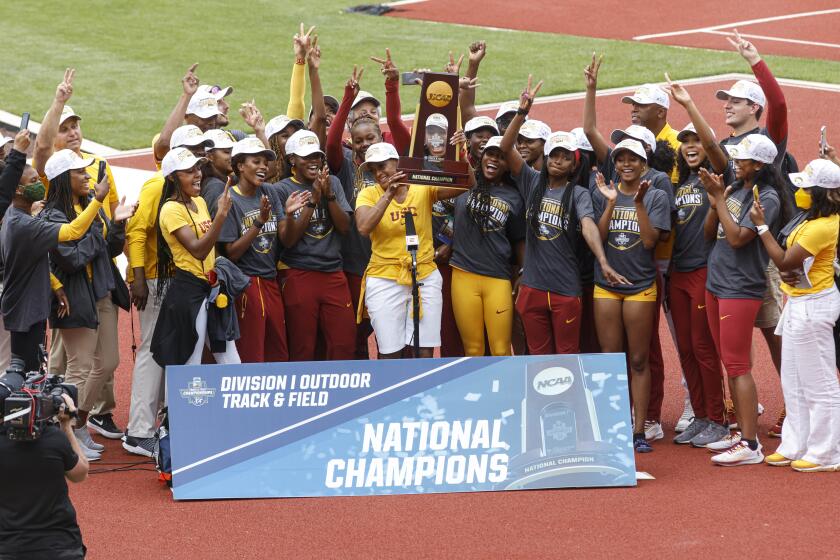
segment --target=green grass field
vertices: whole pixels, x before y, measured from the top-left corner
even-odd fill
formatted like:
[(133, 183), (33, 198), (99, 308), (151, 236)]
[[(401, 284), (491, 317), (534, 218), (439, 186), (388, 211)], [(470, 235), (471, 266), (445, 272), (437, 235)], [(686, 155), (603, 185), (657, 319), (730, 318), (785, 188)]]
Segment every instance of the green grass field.
[[(471, 41), (482, 39), (488, 42), (488, 54), (482, 66), (478, 103), (515, 99), (530, 72), (546, 81), (541, 93), (548, 95), (582, 90), (582, 70), (593, 50), (606, 53), (599, 86), (604, 88), (662, 80), (666, 70), (676, 79), (749, 69), (736, 53), (538, 33), (484, 30), (480, 28), (343, 13), (344, 8), (364, 0), (259, 0), (187, 2), (180, 0), (107, 1), (5, 0), (0, 4), (0, 34), (4, 39), (3, 81), (0, 108), (16, 114), (29, 110), (37, 121), (43, 117), (66, 66), (76, 67), (75, 93), (70, 105), (83, 116), (85, 137), (120, 149), (147, 147), (154, 133), (159, 130), (181, 91), (180, 79), (190, 63), (201, 62), (197, 72), (203, 82), (234, 85), (233, 106), (253, 97), (268, 118), (285, 111), (293, 58), (291, 39), (301, 21), (317, 26), (322, 48), (322, 79), (326, 92), (339, 97), (354, 63), (366, 66), (362, 87), (385, 99), (379, 66), (367, 59), (389, 47), (401, 71), (419, 67), (442, 68), (449, 50), (464, 52)], [(840, 62), (768, 56), (767, 61), (780, 77), (840, 83)], [(403, 90), (403, 111), (414, 111), (416, 90)], [(243, 126), (237, 114), (231, 124)], [(729, 47), (721, 36), (721, 50)]]

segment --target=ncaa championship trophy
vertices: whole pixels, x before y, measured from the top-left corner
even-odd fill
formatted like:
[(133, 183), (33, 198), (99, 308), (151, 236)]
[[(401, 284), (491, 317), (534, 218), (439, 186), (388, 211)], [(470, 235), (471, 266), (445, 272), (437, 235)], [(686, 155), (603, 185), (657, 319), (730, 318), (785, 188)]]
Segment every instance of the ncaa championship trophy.
[[(462, 159), (458, 147), (450, 144), (448, 140), (461, 127), (458, 101), (459, 79), (457, 74), (443, 73), (424, 73), (421, 88), (421, 94), (412, 129), (412, 136), (408, 156), (399, 157), (399, 170), (406, 173), (406, 183), (415, 184), (467, 188), (469, 184), (469, 168), (467, 162)], [(431, 115), (441, 122), (445, 118), (447, 125), (447, 132), (445, 136), (446, 150), (443, 158), (427, 157), (425, 152), (426, 142), (426, 122)]]

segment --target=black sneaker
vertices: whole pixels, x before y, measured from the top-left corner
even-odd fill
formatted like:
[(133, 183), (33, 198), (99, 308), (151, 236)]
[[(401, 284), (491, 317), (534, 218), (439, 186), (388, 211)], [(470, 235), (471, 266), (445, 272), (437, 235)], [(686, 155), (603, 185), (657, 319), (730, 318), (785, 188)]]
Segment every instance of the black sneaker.
[(94, 416), (90, 416), (87, 423), (90, 428), (108, 439), (121, 439), (124, 434), (122, 430), (114, 423), (112, 414), (106, 414)]
[(127, 435), (126, 435), (122, 444), (123, 448), (130, 453), (150, 457), (154, 457), (157, 441), (157, 437), (143, 438), (137, 438)]

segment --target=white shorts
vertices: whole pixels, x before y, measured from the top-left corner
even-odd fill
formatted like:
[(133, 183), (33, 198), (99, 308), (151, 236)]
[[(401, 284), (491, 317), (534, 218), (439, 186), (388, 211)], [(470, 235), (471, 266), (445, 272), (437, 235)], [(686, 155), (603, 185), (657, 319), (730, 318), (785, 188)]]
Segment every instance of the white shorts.
[[(398, 284), (395, 280), (375, 277), (366, 277), (365, 302), (377, 342), (379, 353), (390, 354), (400, 351), (406, 346), (412, 345), (413, 331), (412, 301), (411, 286)], [(436, 347), (441, 345), (440, 331), (442, 308), (442, 277), (437, 269), (420, 281), (421, 318), (419, 327), (420, 333), (420, 347)]]

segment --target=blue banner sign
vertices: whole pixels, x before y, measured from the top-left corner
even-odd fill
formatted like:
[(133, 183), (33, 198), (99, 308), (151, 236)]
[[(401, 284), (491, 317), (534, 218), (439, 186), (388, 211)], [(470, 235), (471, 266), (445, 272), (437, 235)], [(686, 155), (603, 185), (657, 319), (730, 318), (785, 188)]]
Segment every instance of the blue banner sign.
[(636, 486), (625, 357), (621, 354), (314, 362), (168, 367), (167, 375), (174, 497), (178, 500), (226, 498), (292, 497), (486, 491), (542, 488)]

